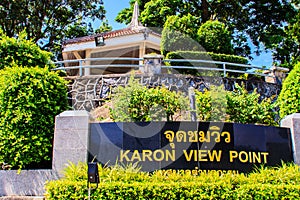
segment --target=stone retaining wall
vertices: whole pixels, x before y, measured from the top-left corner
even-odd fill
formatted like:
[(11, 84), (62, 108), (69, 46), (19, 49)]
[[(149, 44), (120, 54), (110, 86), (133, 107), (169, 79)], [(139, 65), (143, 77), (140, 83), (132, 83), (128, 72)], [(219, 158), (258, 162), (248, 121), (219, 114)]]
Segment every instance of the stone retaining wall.
[[(139, 80), (141, 84), (151, 87), (160, 86), (164, 86), (171, 90), (181, 91), (187, 94), (188, 92), (188, 88), (191, 86), (200, 91), (204, 91), (204, 89), (209, 89), (211, 85), (219, 85), (223, 84), (226, 90), (231, 91), (235, 88), (235, 84), (244, 85), (249, 92), (253, 91), (256, 87), (258, 94), (260, 92), (261, 98), (270, 97), (279, 95), (281, 89), (281, 85), (272, 83), (265, 82), (259, 79), (245, 80), (229, 78), (215, 77), (199, 77), (177, 74), (162, 74), (160, 75), (135, 75)], [(90, 111), (101, 105), (101, 102), (107, 99), (110, 95), (115, 87), (127, 84), (131, 74), (124, 74), (122, 75), (106, 75), (90, 76), (67, 78), (70, 81), (68, 94), (70, 102), (75, 110), (85, 110)]]

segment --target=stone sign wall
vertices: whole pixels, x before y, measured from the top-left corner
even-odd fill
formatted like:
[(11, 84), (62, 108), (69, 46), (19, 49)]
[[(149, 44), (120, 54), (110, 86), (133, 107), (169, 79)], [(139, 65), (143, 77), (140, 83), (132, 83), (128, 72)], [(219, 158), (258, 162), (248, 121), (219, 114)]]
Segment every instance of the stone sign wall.
[[(44, 182), (57, 179), (62, 176), (61, 172), (71, 162), (75, 163), (82, 162), (88, 162), (88, 152), (94, 154), (98, 154), (99, 148), (88, 146), (93, 142), (97, 144), (100, 137), (102, 145), (101, 148), (105, 153), (106, 159), (116, 151), (123, 161), (154, 158), (160, 160), (162, 154), (154, 148), (148, 148), (141, 157), (134, 150), (139, 150), (141, 146), (154, 146), (160, 143), (172, 150), (172, 145), (182, 148), (186, 143), (179, 132), (172, 128), (165, 126), (165, 132), (161, 127), (156, 124), (152, 124), (151, 132), (155, 133), (158, 129), (164, 131), (160, 138), (154, 134), (152, 138), (158, 137), (155, 143), (148, 142), (149, 138), (144, 141), (135, 140), (133, 136), (128, 134), (124, 135), (121, 130), (122, 123), (113, 123), (103, 126), (98, 124), (92, 125), (89, 123), (90, 117), (88, 111), (65, 111), (56, 117), (56, 124), (54, 136), (54, 153), (52, 169), (46, 170), (36, 170), (22, 171), (19, 175), (16, 170), (8, 171), (4, 170), (0, 171), (0, 196), (22, 195), (37, 196), (43, 196), (44, 192)], [(192, 161), (200, 164), (200, 167), (212, 167), (210, 161), (216, 161), (226, 159), (232, 164), (236, 163), (236, 167), (241, 164), (246, 166), (245, 171), (251, 164), (260, 163), (275, 164), (271, 162), (281, 157), (286, 161), (291, 160), (291, 152), (290, 148), (292, 147), (293, 158), (296, 164), (300, 165), (300, 145), (299, 141), (300, 131), (300, 112), (286, 117), (282, 122), (282, 127), (287, 127), (287, 129), (249, 125), (250, 128), (239, 136), (235, 134), (248, 125), (226, 126), (222, 127), (221, 135), (224, 131), (230, 133), (230, 141), (225, 133), (221, 136), (220, 141), (211, 133), (210, 135), (215, 137), (209, 141), (214, 141), (219, 144), (208, 154), (207, 148), (212, 148), (207, 144), (213, 144), (208, 142), (202, 147), (205, 149), (198, 149), (198, 143), (192, 144), (190, 150), (184, 153), (183, 149), (177, 151), (183, 153), (183, 160), (178, 159), (178, 162)], [(204, 127), (206, 131), (219, 131), (220, 124), (214, 124), (214, 126)], [(135, 134), (143, 135), (141, 124), (135, 124), (141, 128)], [(252, 140), (241, 140), (246, 135), (251, 135)], [(259, 149), (251, 150), (249, 145), (261, 147)], [(125, 132), (130, 133), (133, 125), (126, 128)], [(174, 131), (173, 143), (169, 136)], [(101, 132), (101, 131), (110, 137), (101, 137)], [(123, 143), (124, 139), (130, 142), (124, 146)], [(171, 151), (167, 158), (173, 159)], [(152, 163), (148, 168), (155, 166), (158, 163)], [(89, 131), (96, 128), (94, 135)], [(190, 131), (182, 126), (180, 130)], [(291, 145), (288, 144), (289, 137), (291, 137)], [(257, 129), (268, 131), (263, 133)], [(111, 148), (111, 143), (113, 143), (115, 148)], [(105, 159), (98, 156), (98, 160)], [(285, 131), (290, 129), (290, 134)], [(129, 154), (128, 149), (133, 150)], [(124, 148), (123, 152), (119, 151)], [(261, 146), (264, 142), (265, 146)], [(221, 169), (229, 169), (225, 167)], [(91, 141), (91, 138), (96, 139)], [(199, 171), (201, 169), (197, 166)], [(282, 147), (277, 147), (283, 145)]]

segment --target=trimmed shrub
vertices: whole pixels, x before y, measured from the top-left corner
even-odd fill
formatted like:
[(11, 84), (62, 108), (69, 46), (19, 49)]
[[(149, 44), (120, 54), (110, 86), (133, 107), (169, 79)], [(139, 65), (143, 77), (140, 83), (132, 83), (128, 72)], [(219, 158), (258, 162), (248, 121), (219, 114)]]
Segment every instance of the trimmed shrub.
[(284, 80), (280, 94), (278, 97), (277, 102), (279, 104), (280, 112), (280, 117), (283, 118), (289, 114), (298, 113), (300, 112), (300, 62), (299, 61), (294, 67), (285, 80)]
[(201, 51), (199, 50), (205, 51), (205, 49), (195, 40), (197, 36), (198, 23), (200, 21), (198, 17), (193, 16), (190, 14), (187, 15), (182, 17), (173, 15), (168, 17), (164, 25), (164, 27), (162, 31), (161, 44), (161, 52), (164, 56), (165, 55), (169, 52), (176, 51)]
[(175, 91), (171, 91), (166, 88), (162, 87), (148, 88), (146, 86), (142, 86), (138, 81), (138, 80), (131, 77), (127, 86), (123, 87), (121, 86), (117, 87), (113, 96), (112, 100), (113, 104), (113, 108), (110, 109), (111, 118), (115, 121), (129, 122), (142, 121), (146, 122), (151, 121), (159, 121), (163, 120), (172, 121), (174, 114), (182, 109), (186, 108), (185, 99), (180, 93), (176, 93)]
[(4, 162), (20, 169), (33, 163), (38, 163), (42, 161), (51, 159), (52, 149), (52, 143), (54, 128), (54, 117), (68, 108), (66, 82), (54, 72), (49, 72), (48, 68), (39, 68), (13, 67), (0, 70), (0, 163)]
[[(171, 52), (166, 55), (166, 59), (184, 59), (197, 60), (214, 61), (227, 62), (241, 64), (248, 64), (248, 59), (244, 57), (233, 55), (221, 54), (209, 52), (197, 51), (173, 51), (175, 52)], [(170, 66), (196, 66), (214, 68), (223, 68), (223, 66), (218, 64), (203, 63), (195, 62), (175, 62), (177, 61), (173, 62), (166, 63), (166, 65)], [(175, 69), (181, 73), (186, 74), (190, 74), (197, 75), (199, 70), (189, 69)], [(251, 68), (243, 67), (225, 65), (227, 69), (236, 69), (244, 71), (245, 71)], [(234, 76), (234, 73), (230, 73), (233, 74)]]
[(198, 36), (198, 42), (203, 46), (206, 51), (211, 52), (218, 53), (231, 54), (235, 51), (233, 51), (233, 46), (231, 43), (232, 38), (232, 34), (225, 25), (225, 24), (216, 20), (216, 21), (209, 20), (200, 26), (197, 36)]
[(55, 66), (50, 63), (50, 59), (52, 55), (51, 53), (41, 50), (34, 42), (30, 40), (26, 40), (26, 35), (25, 31), (21, 32), (17, 38), (11, 38), (7, 36), (0, 30), (0, 69), (7, 67), (11, 67), (16, 65), (26, 67), (33, 67), (38, 66), (42, 68), (47, 67), (52, 68)]
[[(92, 199), (189, 199), (299, 199), (300, 185), (300, 175), (299, 166), (290, 164), (283, 164), (283, 166), (274, 168), (262, 168), (252, 173), (245, 175), (246, 174), (219, 173), (215, 171), (210, 171), (196, 175), (188, 173), (182, 173), (171, 170), (160, 170), (153, 173), (140, 172), (132, 170), (133, 168), (112, 167), (108, 168), (99, 167), (100, 181), (98, 188), (92, 190), (91, 195)], [(74, 177), (70, 179), (67, 177), (60, 180), (51, 181), (46, 184), (46, 199), (86, 199), (88, 195), (86, 177), (82, 179), (76, 178), (79, 181), (74, 181)], [(109, 179), (109, 175), (113, 175), (114, 179)]]
[(272, 103), (270, 98), (264, 99), (261, 101), (259, 100), (260, 96), (255, 89), (251, 94), (243, 87), (236, 84), (235, 87), (236, 87), (235, 91), (227, 91), (222, 94), (220, 88), (215, 89), (212, 86), (212, 90), (203, 92), (197, 91), (196, 94), (196, 100), (198, 120), (203, 121), (223, 121), (239, 123), (248, 124), (260, 124), (278, 126), (278, 123), (275, 119), (277, 114), (274, 110), (276, 105)]
[[(166, 55), (166, 59), (192, 59), (207, 60), (211, 60), (224, 62), (228, 62), (242, 64), (248, 64), (248, 59), (244, 57), (234, 55), (222, 54), (214, 53), (210, 52), (194, 51), (174, 51), (176, 52), (171, 52)], [(174, 66), (176, 64), (178, 64), (174, 62)]]
[(227, 121), (232, 122), (247, 124), (263, 124), (271, 126), (278, 126), (278, 122), (276, 120), (275, 104), (272, 104), (271, 98), (267, 98), (260, 101), (260, 94), (257, 93), (256, 88), (251, 94), (244, 88), (236, 84), (235, 87), (236, 87), (235, 91), (231, 92), (227, 92), (227, 106), (226, 113), (228, 117)]

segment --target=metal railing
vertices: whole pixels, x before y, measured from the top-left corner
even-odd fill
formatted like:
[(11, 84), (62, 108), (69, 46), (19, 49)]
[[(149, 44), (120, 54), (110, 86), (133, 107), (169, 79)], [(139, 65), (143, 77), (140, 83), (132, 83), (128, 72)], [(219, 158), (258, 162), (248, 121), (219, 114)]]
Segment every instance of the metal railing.
[[(272, 75), (262, 73), (258, 71), (266, 70), (265, 68), (257, 66), (243, 64), (224, 62), (209, 60), (182, 59), (166, 59), (161, 62), (168, 65), (162, 65), (161, 68), (172, 69), (191, 69), (209, 71), (218, 71), (223, 72), (223, 77), (227, 77), (227, 73), (250, 74), (259, 76), (264, 77), (275, 77)], [(96, 69), (117, 68), (133, 68), (135, 69), (146, 66), (143, 64), (127, 64), (124, 62), (124, 64), (109, 64), (115, 61), (126, 61), (137, 62), (142, 63), (140, 62), (145, 60), (142, 58), (117, 57), (110, 57), (106, 58), (93, 58), (70, 60), (58, 61), (53, 63), (58, 66), (52, 70), (61, 70), (66, 71), (74, 69), (79, 69), (79, 76), (84, 76), (83, 70), (88, 68), (93, 69), (98, 68)], [(170, 65), (166, 63), (173, 63), (171, 62), (182, 63), (193, 63), (193, 66), (183, 65)], [(107, 64), (89, 64), (94, 61), (105, 61), (109, 63)], [(78, 65), (72, 66), (65, 66), (73, 63), (78, 63)], [(241, 69), (231, 69), (229, 66), (239, 68)]]

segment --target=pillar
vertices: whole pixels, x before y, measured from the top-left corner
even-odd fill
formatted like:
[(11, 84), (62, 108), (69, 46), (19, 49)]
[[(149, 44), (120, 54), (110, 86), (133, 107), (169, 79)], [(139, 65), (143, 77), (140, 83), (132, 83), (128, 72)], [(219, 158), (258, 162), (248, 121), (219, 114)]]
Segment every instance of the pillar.
[(146, 54), (148, 55), (144, 55), (144, 69), (143, 73), (150, 75), (159, 74), (161, 74), (162, 59), (163, 57), (162, 55), (154, 54)]
[(290, 128), (291, 132), (292, 139), (293, 151), (294, 160), (296, 164), (300, 165), (300, 113), (294, 113), (296, 114), (289, 115), (284, 118), (281, 122), (281, 126), (284, 127)]
[(63, 171), (70, 162), (76, 164), (79, 162), (88, 162), (88, 148), (89, 126), (89, 113), (86, 111), (66, 111), (56, 116), (55, 121), (54, 141), (53, 146), (53, 154), (52, 169), (58, 172), (59, 176), (61, 176)]

